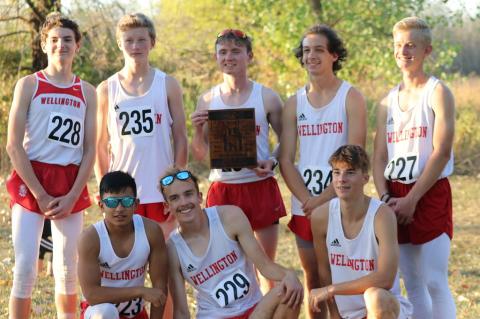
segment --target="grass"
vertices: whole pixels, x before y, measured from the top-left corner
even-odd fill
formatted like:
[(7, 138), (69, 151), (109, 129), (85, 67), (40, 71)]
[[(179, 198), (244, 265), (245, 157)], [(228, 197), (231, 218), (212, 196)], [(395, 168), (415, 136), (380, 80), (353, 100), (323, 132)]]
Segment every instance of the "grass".
[[(449, 275), (450, 286), (457, 306), (457, 317), (461, 319), (476, 319), (480, 317), (480, 238), (478, 230), (480, 226), (480, 200), (478, 196), (480, 192), (480, 177), (454, 176), (451, 180), (454, 197), (454, 218), (455, 230), (450, 260)], [(10, 229), (11, 225), (7, 194), (3, 191), (0, 195), (0, 254), (0, 318), (6, 318), (8, 313), (8, 299), (12, 282), (13, 255)], [(45, 319), (55, 318), (55, 313), (53, 299), (53, 278), (41, 275), (38, 279), (36, 288), (33, 294), (32, 318)], [(277, 260), (282, 265), (296, 269), (299, 276), (303, 276), (295, 246), (294, 238), (286, 226), (287, 218), (281, 221)], [(87, 225), (101, 218), (97, 207), (88, 208), (85, 219)], [(284, 183), (280, 180), (280, 186), (287, 208), (289, 205), (289, 193)], [(375, 196), (373, 184), (369, 183), (366, 188), (367, 194)], [(204, 181), (200, 187), (205, 190), (207, 186)], [(2, 185), (5, 179), (1, 179)], [(304, 317), (302, 309), (302, 319)]]

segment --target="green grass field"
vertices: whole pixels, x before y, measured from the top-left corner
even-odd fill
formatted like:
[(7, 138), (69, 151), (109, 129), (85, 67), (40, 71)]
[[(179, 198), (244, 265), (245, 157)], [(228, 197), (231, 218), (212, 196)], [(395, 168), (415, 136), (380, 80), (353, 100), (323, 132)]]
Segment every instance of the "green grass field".
[[(451, 178), (451, 182), (454, 195), (454, 218), (455, 230), (450, 261), (450, 284), (457, 307), (457, 317), (461, 319), (475, 319), (480, 318), (480, 199), (480, 175), (475, 177), (455, 176)], [(0, 298), (0, 318), (7, 318), (8, 310), (8, 301), (12, 279), (13, 255), (11, 237), (10, 211), (8, 207), (8, 198), (3, 187), (0, 196)], [(53, 281), (51, 277), (47, 277), (42, 274), (37, 281), (37, 286), (33, 294), (32, 318), (47, 319), (55, 318), (53, 298)], [(277, 260), (282, 265), (296, 269), (301, 278), (302, 274), (293, 236), (285, 226), (288, 219), (284, 218), (281, 224)], [(90, 224), (101, 217), (97, 208), (93, 207), (88, 209), (85, 218), (86, 224)], [(280, 185), (287, 207), (289, 206), (289, 192), (282, 181)], [(366, 188), (367, 194), (375, 196), (373, 185), (369, 184)], [(206, 188), (206, 183), (201, 183), (202, 190)], [(3, 177), (0, 181), (4, 185)]]

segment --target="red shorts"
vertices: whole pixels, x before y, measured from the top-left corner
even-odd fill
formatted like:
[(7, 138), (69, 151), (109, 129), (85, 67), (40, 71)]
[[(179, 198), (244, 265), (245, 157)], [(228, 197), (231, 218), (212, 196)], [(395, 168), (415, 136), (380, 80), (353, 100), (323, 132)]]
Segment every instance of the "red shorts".
[(240, 207), (247, 217), (254, 231), (255, 230), (265, 228), (277, 222), (281, 217), (286, 216), (286, 211), (277, 182), (273, 177), (260, 181), (247, 183), (233, 184), (218, 182), (213, 182), (208, 191), (206, 203), (206, 207), (226, 205), (234, 205)]
[[(452, 206), (452, 195), (450, 185), (447, 177), (437, 181), (424, 195), (417, 204), (414, 214), (412, 223), (405, 225), (398, 225), (398, 242), (401, 244), (409, 243), (414, 244), (423, 244), (432, 240), (444, 233), (445, 233), (452, 239), (453, 235)], [(404, 184), (396, 182), (388, 182), (388, 186), (389, 192), (392, 197), (405, 197), (414, 185), (414, 183), (410, 184)]]
[(292, 215), (290, 222), (288, 224), (289, 229), (298, 236), (304, 240), (308, 241), (313, 242), (313, 235), (312, 233), (310, 219), (309, 219), (305, 216), (296, 215)]
[[(65, 166), (34, 161), (30, 161), (37, 179), (45, 190), (50, 196), (57, 197), (65, 195), (70, 191), (77, 177), (79, 166), (72, 164)], [(8, 193), (10, 194), (10, 205), (18, 204), (27, 209), (38, 214), (42, 214), (37, 202), (35, 198), (21, 178), (14, 169), (6, 183)], [(74, 213), (80, 212), (89, 207), (91, 202), (86, 185), (85, 185), (71, 212)]]
[[(121, 319), (149, 319), (148, 313), (147, 312), (145, 308), (143, 308), (141, 312), (136, 315), (135, 317), (131, 318), (130, 318), (123, 316), (118, 317)], [(85, 300), (84, 300), (80, 302), (80, 309), (81, 307), (80, 315), (80, 319), (84, 319), (84, 314), (86, 310), (89, 306), (88, 302)]]
[(164, 213), (164, 203), (162, 202), (158, 202), (154, 203), (138, 204), (136, 212), (137, 214), (153, 220), (159, 223), (165, 222), (169, 216), (169, 213), (165, 214)]
[(256, 303), (255, 305), (248, 309), (247, 311), (240, 315), (232, 317), (228, 317), (227, 319), (248, 319), (251, 314), (252, 314), (255, 309), (257, 305)]

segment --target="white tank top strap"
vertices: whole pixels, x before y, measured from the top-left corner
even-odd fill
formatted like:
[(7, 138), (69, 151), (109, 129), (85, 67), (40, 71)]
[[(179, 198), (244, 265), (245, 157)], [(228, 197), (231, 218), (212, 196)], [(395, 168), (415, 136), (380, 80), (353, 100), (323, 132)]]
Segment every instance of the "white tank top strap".
[(425, 97), (426, 106), (432, 109), (432, 105), (431, 100), (436, 86), (440, 81), (436, 77), (432, 76), (431, 76), (428, 81), (426, 85), (425, 92)]
[(348, 93), (351, 87), (351, 84), (345, 81), (342, 81), (342, 83), (339, 88), (334, 98), (330, 103), (338, 103), (342, 106), (343, 110), (346, 110), (346, 101)]

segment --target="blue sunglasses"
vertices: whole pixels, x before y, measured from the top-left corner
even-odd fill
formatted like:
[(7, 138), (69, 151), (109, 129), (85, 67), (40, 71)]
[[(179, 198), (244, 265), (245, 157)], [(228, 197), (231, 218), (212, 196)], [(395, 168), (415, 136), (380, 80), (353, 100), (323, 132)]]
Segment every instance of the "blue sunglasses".
[(182, 181), (188, 180), (192, 176), (190, 172), (185, 170), (184, 171), (180, 171), (175, 174), (171, 175), (168, 175), (164, 177), (160, 180), (161, 185), (164, 187), (169, 185), (172, 184), (175, 178)]
[(101, 200), (108, 208), (117, 208), (120, 203), (125, 208), (129, 208), (133, 206), (135, 202), (135, 197), (129, 196), (126, 196), (122, 197), (108, 197)]

